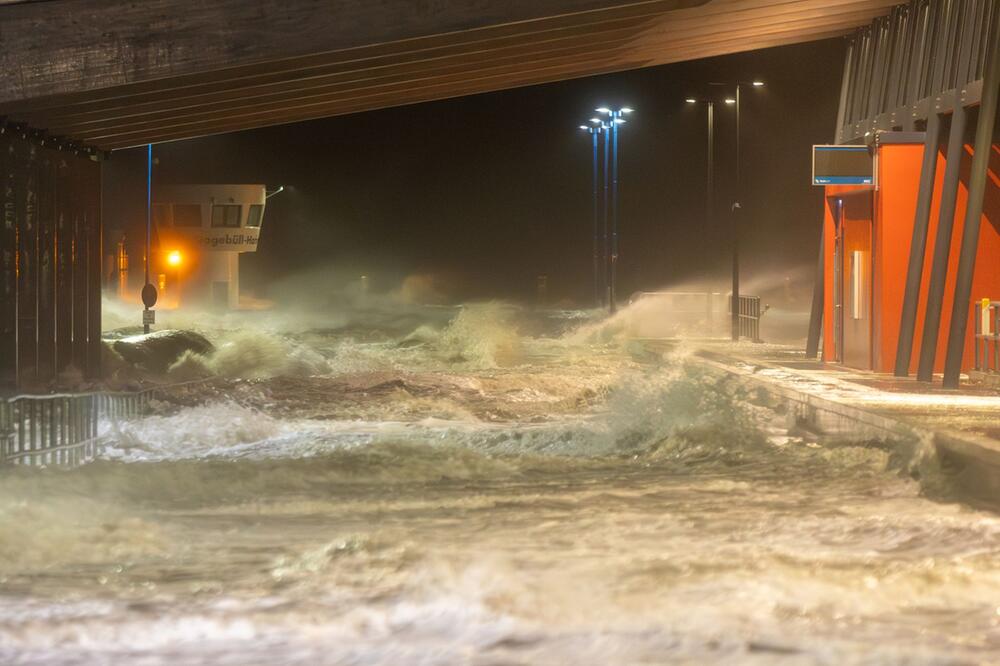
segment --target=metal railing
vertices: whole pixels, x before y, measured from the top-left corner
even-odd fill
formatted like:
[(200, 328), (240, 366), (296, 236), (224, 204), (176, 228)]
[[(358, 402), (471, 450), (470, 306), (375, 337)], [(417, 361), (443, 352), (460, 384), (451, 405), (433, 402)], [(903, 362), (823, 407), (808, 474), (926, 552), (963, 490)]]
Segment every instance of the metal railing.
[(738, 326), (740, 339), (747, 338), (754, 342), (761, 342), (760, 333), (760, 320), (763, 313), (766, 309), (762, 311), (760, 296), (750, 296), (740, 295), (739, 298)]
[(986, 299), (974, 304), (975, 335), (974, 340), (974, 370), (981, 372), (1000, 373), (1000, 301), (990, 301)]
[(100, 432), (99, 425), (101, 419), (120, 420), (133, 418), (144, 413), (156, 387), (137, 392), (121, 393), (95, 393), (32, 395), (22, 395), (0, 400), (0, 464), (55, 465), (77, 465), (93, 459), (99, 451)]
[[(642, 301), (654, 301), (656, 311), (664, 315), (664, 321), (652, 321), (648, 318), (638, 317), (631, 332), (638, 337), (673, 337), (679, 335), (695, 335), (699, 337), (730, 338), (732, 327), (731, 294), (714, 292), (652, 291), (634, 293), (629, 301), (630, 305)], [(760, 297), (741, 295), (739, 299), (739, 336), (760, 343), (760, 319), (767, 307), (762, 308)]]

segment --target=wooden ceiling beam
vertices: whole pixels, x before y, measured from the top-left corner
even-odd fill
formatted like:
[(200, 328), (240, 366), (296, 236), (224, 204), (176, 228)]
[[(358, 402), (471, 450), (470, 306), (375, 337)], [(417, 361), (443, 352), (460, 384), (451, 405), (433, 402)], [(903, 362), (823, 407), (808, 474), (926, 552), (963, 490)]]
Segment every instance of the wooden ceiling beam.
[[(235, 103), (228, 103), (210, 108), (199, 107), (182, 113), (166, 112), (114, 120), (108, 122), (46, 127), (52, 133), (77, 137), (83, 141), (96, 142), (113, 136), (124, 128), (133, 132), (178, 126), (187, 122), (200, 122), (293, 108), (369, 99), (374, 95), (392, 94), (398, 90), (402, 95), (407, 90), (481, 82), (484, 90), (494, 82), (506, 85), (522, 76), (527, 77), (541, 71), (576, 73), (604, 61), (614, 63), (616, 59), (606, 52), (594, 56), (594, 50), (583, 51), (590, 59), (581, 59), (581, 53), (572, 53), (554, 58), (532, 58), (530, 68), (519, 62), (445, 74), (435, 74), (424, 77), (409, 75), (400, 76), (365, 87), (353, 87), (296, 95), (258, 96)], [(849, 29), (856, 19), (850, 16), (839, 23), (817, 23), (813, 20), (787, 23), (780, 29), (760, 30), (753, 35), (758, 38), (777, 33), (786, 35), (816, 28), (829, 29)], [(628, 50), (624, 52), (637, 61), (652, 61), (666, 53), (666, 42)], [(693, 37), (669, 42), (677, 52), (719, 42), (719, 36), (708, 38)]]
[(53, 0), (49, 2), (0, 8), (0, 104), (20, 104), (47, 97), (71, 103), (116, 87), (128, 89), (128, 94), (158, 89), (171, 80), (204, 77), (223, 70), (231, 77), (244, 69), (290, 66), (291, 70), (306, 67), (310, 58), (327, 56), (327, 61), (429, 46), (464, 40), (474, 42), (493, 35), (515, 35), (553, 27), (600, 23), (617, 18), (658, 15), (677, 9), (703, 4), (709, 0), (447, 0), (430, 3), (399, 0), (214, 0), (208, 3), (191, 0), (145, 0), (126, 4), (117, 0)]
[[(358, 89), (410, 77), (420, 79), (478, 68), (482, 64), (496, 66), (509, 62), (523, 61), (537, 64), (541, 60), (577, 54), (586, 55), (590, 51), (657, 40), (650, 48), (660, 48), (659, 44), (675, 38), (676, 27), (672, 21), (668, 27), (661, 25), (652, 31), (645, 31), (642, 38), (635, 38), (636, 26), (602, 34), (598, 37), (577, 36), (570, 40), (533, 45), (531, 49), (507, 49), (453, 56), (446, 59), (383, 65), (375, 69), (286, 81), (271, 85), (261, 85), (232, 89), (228, 81), (222, 83), (225, 89), (192, 97), (164, 98), (146, 102), (124, 103), (115, 99), (116, 106), (74, 113), (72, 108), (54, 112), (33, 113), (25, 117), (31, 124), (58, 133), (65, 133), (69, 127), (94, 128), (111, 126), (126, 119), (143, 117), (168, 119), (175, 116), (226, 108), (234, 102), (249, 100), (264, 103), (281, 95), (291, 99), (336, 92), (354, 87)], [(786, 22), (817, 21), (824, 20), (840, 26), (844, 20), (864, 23), (877, 14), (878, 10), (866, 9), (867, 2), (844, 3), (834, 14), (827, 10), (807, 9), (786, 17)], [(727, 33), (732, 30), (731, 24), (712, 24), (683, 34), (688, 38), (703, 34)], [(767, 27), (769, 19), (754, 17), (739, 21), (740, 31)]]
[[(427, 87), (404, 94), (379, 94), (374, 100), (369, 97), (347, 103), (341, 102), (279, 110), (261, 114), (249, 114), (235, 118), (231, 117), (213, 121), (187, 123), (179, 127), (160, 127), (160, 131), (148, 130), (119, 134), (91, 142), (104, 149), (117, 149), (153, 143), (206, 136), (210, 135), (361, 112), (369, 110), (427, 102), (576, 78), (617, 72), (687, 59), (678, 55), (674, 60), (622, 62), (604, 67), (572, 71), (545, 72), (531, 77), (505, 81), (494, 81), (485, 89), (480, 81), (473, 85), (448, 87), (443, 90)], [(747, 40), (736, 40), (723, 44), (715, 44), (709, 52), (720, 55), (743, 51), (747, 45)], [(787, 34), (749, 41), (751, 48), (767, 48), (789, 43)], [(846, 29), (811, 31), (802, 36), (803, 41), (828, 38), (846, 34)], [(701, 51), (693, 51), (693, 58), (704, 57)]]
[[(0, 104), (0, 114), (11, 115), (12, 111), (23, 113), (31, 111), (62, 115), (88, 109), (118, 108), (128, 104), (214, 94), (222, 86), (232, 89), (364, 70), (380, 66), (390, 66), (400, 60), (417, 61), (488, 52), (492, 48), (501, 49), (522, 44), (554, 42), (562, 38), (571, 38), (587, 25), (598, 31), (611, 31), (630, 26), (638, 27), (648, 19), (665, 18), (664, 10), (652, 11), (650, 4), (585, 15), (588, 20), (569, 25), (541, 21), (522, 26), (506, 26), (470, 33), (442, 35), (368, 47), (223, 70), (208, 71), (193, 76), (125, 85), (93, 93), (50, 97), (11, 104)], [(807, 7), (819, 12), (834, 13), (842, 6), (887, 7), (896, 0), (718, 0), (695, 9), (679, 9), (669, 14), (670, 24), (682, 29), (759, 18), (776, 22)], [(646, 24), (653, 29), (661, 23), (652, 20)], [(535, 23), (548, 27), (536, 30)]]

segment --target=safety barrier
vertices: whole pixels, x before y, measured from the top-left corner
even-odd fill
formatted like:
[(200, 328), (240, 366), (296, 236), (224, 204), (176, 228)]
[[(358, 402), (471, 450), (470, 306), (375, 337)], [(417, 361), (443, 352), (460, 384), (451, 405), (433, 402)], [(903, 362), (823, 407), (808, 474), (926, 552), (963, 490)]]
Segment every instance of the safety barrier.
[[(731, 336), (732, 325), (731, 294), (715, 292), (651, 291), (634, 293), (628, 302), (632, 304), (642, 301), (655, 301), (655, 310), (666, 315), (663, 321), (648, 321), (640, 316), (634, 324), (632, 333), (638, 337), (672, 337), (678, 335), (696, 335), (700, 337), (712, 337), (727, 338)], [(760, 297), (741, 295), (739, 299), (739, 333), (741, 338), (747, 338), (755, 342), (760, 342), (760, 318), (768, 308), (761, 305)]]
[(974, 304), (975, 340), (974, 369), (979, 372), (1000, 373), (1000, 301), (992, 301), (985, 299)]
[(140, 416), (145, 410), (155, 389), (149, 389), (138, 392), (122, 393), (95, 393), (32, 395), (21, 395), (0, 401), (0, 463), (38, 465), (76, 465), (93, 459), (98, 452), (99, 436), (99, 423), (101, 419), (121, 420)]
[(747, 338), (754, 342), (761, 342), (760, 333), (760, 320), (763, 313), (759, 296), (748, 296), (740, 295), (739, 300), (738, 325), (740, 338)]

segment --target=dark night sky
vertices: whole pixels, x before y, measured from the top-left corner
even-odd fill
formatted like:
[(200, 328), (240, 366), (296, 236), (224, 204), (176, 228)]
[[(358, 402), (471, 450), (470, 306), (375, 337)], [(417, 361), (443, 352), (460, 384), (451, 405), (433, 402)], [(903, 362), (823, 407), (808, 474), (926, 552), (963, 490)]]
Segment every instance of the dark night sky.
[[(840, 39), (806, 44), (208, 138), (154, 146), (156, 182), (256, 182), (295, 188), (270, 199), (258, 254), (243, 258), (243, 288), (266, 297), (270, 283), (304, 269), (321, 266), (346, 277), (366, 273), (387, 289), (408, 273), (439, 274), (460, 298), (532, 297), (535, 274), (548, 273), (553, 297), (585, 300), (591, 289), (590, 139), (576, 127), (599, 105), (628, 104), (637, 110), (621, 133), (621, 295), (708, 275), (721, 282), (728, 271), (727, 215), (732, 184), (733, 108), (717, 106), (717, 202), (715, 225), (705, 228), (705, 110), (684, 105), (685, 96), (720, 93), (703, 82), (763, 78), (767, 88), (745, 91), (743, 110), (744, 198), (743, 237), (745, 281), (799, 268), (806, 282), (816, 254), (821, 215), (821, 193), (810, 186), (810, 145), (831, 141), (835, 123), (844, 45)], [(105, 167), (106, 226), (144, 219), (144, 150), (118, 152)]]

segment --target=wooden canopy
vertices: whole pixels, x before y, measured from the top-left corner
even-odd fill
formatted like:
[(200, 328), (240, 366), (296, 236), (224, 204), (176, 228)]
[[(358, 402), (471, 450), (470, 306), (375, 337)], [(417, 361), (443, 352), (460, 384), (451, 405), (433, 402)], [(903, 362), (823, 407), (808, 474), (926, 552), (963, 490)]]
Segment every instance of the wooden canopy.
[(208, 3), (191, 0), (51, 0), (44, 2), (0, 2), (0, 116), (53, 135), (67, 137), (106, 150), (300, 121), (821, 39), (845, 34), (883, 14), (899, 0), (217, 0)]

